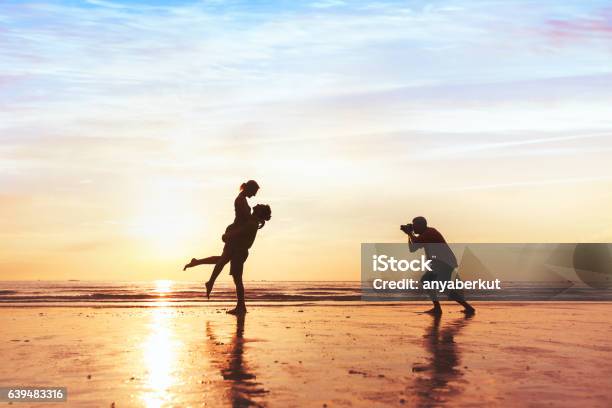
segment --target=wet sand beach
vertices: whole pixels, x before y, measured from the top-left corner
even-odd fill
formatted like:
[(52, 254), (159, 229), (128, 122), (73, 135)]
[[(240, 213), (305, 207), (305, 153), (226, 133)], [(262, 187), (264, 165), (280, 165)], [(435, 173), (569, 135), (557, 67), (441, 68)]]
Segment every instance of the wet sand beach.
[(398, 305), (346, 304), (252, 304), (244, 320), (224, 313), (226, 306), (92, 307), (0, 307), (0, 354), (4, 358), (0, 370), (0, 383), (4, 386), (68, 386), (68, 403), (38, 404), (33, 406), (134, 407), (266, 406), (275, 407), (310, 406), (344, 407), (409, 406), (522, 406), (609, 407), (612, 403), (612, 339), (612, 303), (547, 302), (543, 303), (479, 303), (477, 315), (466, 319), (455, 305), (445, 305), (445, 314), (439, 319), (415, 313), (428, 307), (415, 302)]

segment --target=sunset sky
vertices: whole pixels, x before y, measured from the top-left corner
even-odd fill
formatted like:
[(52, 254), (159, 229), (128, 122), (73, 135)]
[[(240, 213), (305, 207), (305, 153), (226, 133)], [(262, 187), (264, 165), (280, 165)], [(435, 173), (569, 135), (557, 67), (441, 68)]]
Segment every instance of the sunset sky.
[(1, 1), (0, 2), (0, 279), (204, 279), (211, 270), (205, 266), (182, 272), (182, 266), (189, 258), (221, 253), (220, 235), (233, 218), (233, 201), (241, 182), (255, 178), (263, 188), (250, 203), (270, 203), (274, 217), (259, 234), (245, 268), (245, 279), (292, 280), (359, 280), (360, 242), (404, 242), (398, 225), (422, 214), (452, 242), (611, 242), (612, 238), (612, 9), (608, 1), (303, 1)]

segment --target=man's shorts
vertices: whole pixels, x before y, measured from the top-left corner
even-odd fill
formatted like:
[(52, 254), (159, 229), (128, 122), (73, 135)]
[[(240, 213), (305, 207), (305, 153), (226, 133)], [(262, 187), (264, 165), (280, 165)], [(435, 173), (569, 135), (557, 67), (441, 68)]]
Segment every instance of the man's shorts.
[(234, 249), (230, 255), (230, 275), (242, 275), (244, 264), (249, 254), (248, 250), (240, 249)]

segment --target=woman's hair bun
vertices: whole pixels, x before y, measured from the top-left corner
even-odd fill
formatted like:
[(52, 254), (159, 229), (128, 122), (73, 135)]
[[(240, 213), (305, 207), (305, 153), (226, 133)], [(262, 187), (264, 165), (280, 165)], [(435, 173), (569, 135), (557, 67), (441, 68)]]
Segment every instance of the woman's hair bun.
[(247, 188), (249, 188), (252, 190), (257, 190), (260, 188), (258, 184), (255, 180), (248, 180), (248, 181), (241, 184), (240, 190), (243, 191)]

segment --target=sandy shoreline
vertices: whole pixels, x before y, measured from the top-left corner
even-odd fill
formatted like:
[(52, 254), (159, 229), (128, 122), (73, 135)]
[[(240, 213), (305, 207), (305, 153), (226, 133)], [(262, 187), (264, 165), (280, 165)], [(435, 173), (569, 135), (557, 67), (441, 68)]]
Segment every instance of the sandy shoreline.
[(34, 404), (38, 407), (51, 406), (121, 407), (196, 406), (345, 406), (611, 406), (612, 396), (609, 380), (612, 376), (612, 303), (565, 303), (510, 304), (480, 303), (477, 316), (466, 320), (456, 307), (448, 304), (445, 315), (438, 321), (429, 316), (413, 313), (423, 309), (423, 304), (351, 307), (343, 304), (319, 305), (252, 306), (244, 322), (223, 313), (223, 307), (88, 308), (84, 307), (1, 307), (0, 351), (4, 363), (0, 368), (1, 386), (24, 385), (68, 386), (69, 403)]

